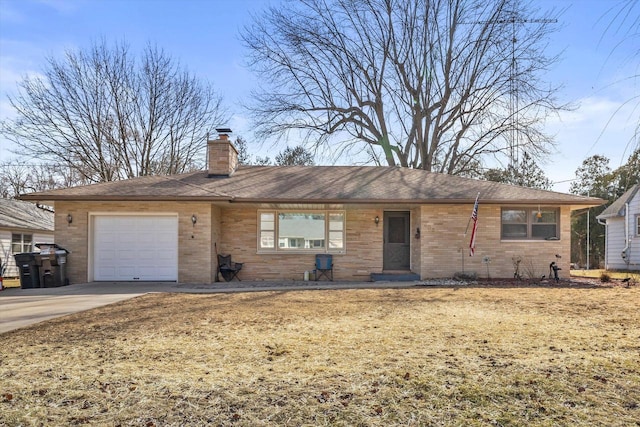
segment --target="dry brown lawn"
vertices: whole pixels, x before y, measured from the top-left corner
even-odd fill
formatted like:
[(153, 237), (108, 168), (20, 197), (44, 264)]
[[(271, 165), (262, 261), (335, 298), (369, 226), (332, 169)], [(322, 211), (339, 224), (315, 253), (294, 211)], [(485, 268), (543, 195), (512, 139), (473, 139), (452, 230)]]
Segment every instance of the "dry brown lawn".
[(197, 295), (181, 294), (153, 294), (0, 335), (0, 425), (71, 425), (152, 426), (205, 425), (242, 426), (434, 426), (439, 425), (486, 426), (627, 426), (640, 424), (640, 286), (585, 289), (540, 287), (502, 288), (477, 287), (382, 290), (303, 291)]

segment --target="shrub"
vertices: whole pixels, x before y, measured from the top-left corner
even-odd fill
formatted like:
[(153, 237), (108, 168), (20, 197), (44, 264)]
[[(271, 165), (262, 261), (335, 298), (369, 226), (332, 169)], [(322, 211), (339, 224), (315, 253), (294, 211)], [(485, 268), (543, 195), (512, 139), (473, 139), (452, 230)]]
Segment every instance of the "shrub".
[(600, 281), (604, 283), (607, 283), (611, 281), (611, 277), (608, 273), (604, 272), (600, 274)]

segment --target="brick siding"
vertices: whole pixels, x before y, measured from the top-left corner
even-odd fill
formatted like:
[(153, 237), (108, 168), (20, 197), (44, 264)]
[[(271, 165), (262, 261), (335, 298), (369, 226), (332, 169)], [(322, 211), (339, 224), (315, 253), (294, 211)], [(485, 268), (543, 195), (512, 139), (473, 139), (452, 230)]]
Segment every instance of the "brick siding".
[[(185, 283), (210, 283), (215, 280), (217, 264), (216, 253), (231, 254), (235, 261), (245, 263), (240, 276), (242, 280), (302, 280), (305, 271), (313, 271), (316, 253), (257, 253), (258, 214), (255, 206), (233, 206), (194, 202), (185, 203), (169, 202), (55, 202), (55, 242), (73, 252), (68, 257), (68, 275), (72, 284), (91, 280), (89, 268), (89, 213), (175, 213), (178, 217), (178, 281)], [(561, 237), (560, 241), (500, 241), (500, 206), (480, 204), (475, 257), (468, 257), (469, 234), (464, 233), (473, 205), (425, 205), (411, 209), (411, 269), (423, 278), (449, 277), (461, 270), (464, 256), (464, 271), (475, 271), (482, 277), (487, 277), (487, 266), (482, 261), (485, 256), (490, 256), (489, 275), (494, 278), (513, 277), (512, 257), (521, 256), (521, 273), (526, 276), (525, 267), (534, 275), (548, 274), (549, 263), (556, 260), (555, 253), (562, 256), (558, 263), (568, 275), (570, 242), (570, 207), (562, 207), (560, 217)], [(369, 280), (369, 274), (382, 271), (383, 222), (376, 226), (374, 217), (383, 218), (383, 208), (346, 207), (346, 246), (344, 254), (334, 254), (334, 280)], [(198, 219), (195, 227), (190, 220), (194, 213)], [(418, 226), (421, 230), (420, 238), (416, 240), (415, 235)], [(71, 213), (74, 221), (69, 225), (66, 219)]]

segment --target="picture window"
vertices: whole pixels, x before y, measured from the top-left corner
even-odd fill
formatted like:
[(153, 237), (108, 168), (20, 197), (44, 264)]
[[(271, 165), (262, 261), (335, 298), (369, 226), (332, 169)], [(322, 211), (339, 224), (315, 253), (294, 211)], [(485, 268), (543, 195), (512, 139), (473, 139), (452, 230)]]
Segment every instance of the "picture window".
[(343, 251), (345, 246), (345, 214), (341, 211), (260, 211), (259, 215), (258, 250), (291, 251), (338, 252)]

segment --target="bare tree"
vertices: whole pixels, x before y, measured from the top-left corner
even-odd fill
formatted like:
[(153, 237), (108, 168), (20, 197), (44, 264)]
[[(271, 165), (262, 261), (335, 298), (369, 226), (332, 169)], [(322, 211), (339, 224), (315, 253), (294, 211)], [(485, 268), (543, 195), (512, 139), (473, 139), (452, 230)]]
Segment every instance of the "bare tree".
[(25, 77), (19, 85), (19, 93), (9, 99), (17, 114), (16, 119), (2, 123), (2, 134), (18, 145), (22, 153), (69, 168), (91, 182), (109, 181), (146, 175), (179, 173), (198, 166), (206, 143), (207, 133), (224, 120), (220, 99), (209, 85), (201, 82), (160, 49), (148, 45), (137, 61), (124, 43), (110, 47), (103, 41), (84, 51), (67, 51), (63, 61), (48, 57), (43, 76)]
[(250, 65), (263, 79), (264, 90), (255, 94), (254, 110), (257, 128), (262, 136), (280, 136), (291, 130), (301, 131), (319, 146), (331, 145), (331, 151), (355, 150), (367, 153), (376, 162), (450, 173), (466, 173), (487, 156), (507, 156), (515, 135), (517, 148), (536, 156), (546, 153), (553, 141), (540, 130), (545, 116), (563, 107), (553, 98), (556, 89), (540, 78), (557, 57), (544, 55), (546, 39), (552, 30), (552, 19), (537, 19), (535, 25), (518, 25), (532, 16), (544, 18), (521, 1), (509, 0), (296, 0), (283, 7), (271, 7), (244, 30), (243, 40), (251, 52)]
[(29, 175), (27, 167), (20, 165), (2, 164), (0, 167), (0, 198), (13, 198), (25, 191), (28, 185), (28, 179)]
[(13, 160), (0, 164), (0, 197), (5, 198), (13, 198), (21, 194), (36, 191), (45, 191), (59, 188), (63, 188), (81, 184), (87, 184), (88, 182), (82, 180), (79, 174), (72, 169), (48, 164), (33, 164), (23, 163)]

